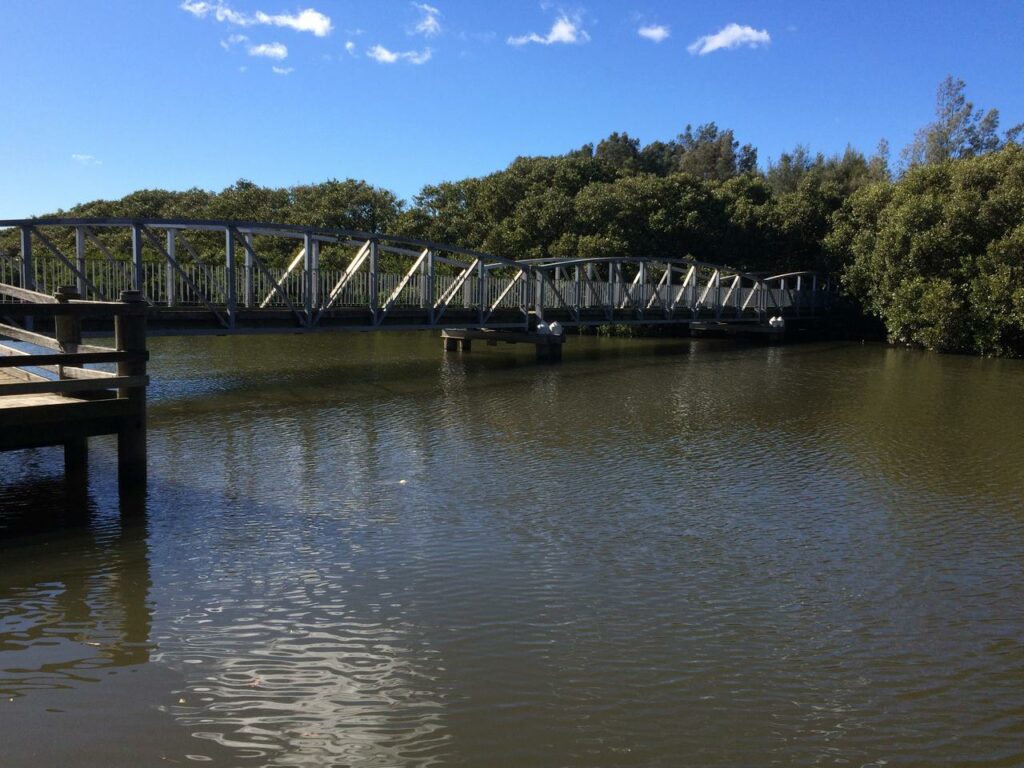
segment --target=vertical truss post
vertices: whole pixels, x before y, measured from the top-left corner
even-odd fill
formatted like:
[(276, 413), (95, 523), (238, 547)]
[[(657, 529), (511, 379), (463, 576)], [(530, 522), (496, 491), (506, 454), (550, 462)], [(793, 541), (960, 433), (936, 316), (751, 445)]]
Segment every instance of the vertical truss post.
[(478, 306), (478, 315), (480, 324), (483, 326), (486, 307), (486, 273), (483, 259), (480, 259), (477, 268), (477, 284)]
[(583, 307), (583, 302), (582, 297), (583, 293), (582, 272), (581, 266), (577, 264), (574, 269), (575, 289), (575, 295), (574, 299), (576, 307), (577, 318), (579, 318)]
[(801, 308), (802, 276), (798, 275), (796, 278), (796, 295), (795, 299), (796, 315), (798, 318), (801, 313)]
[(648, 298), (647, 293), (647, 261), (641, 261), (639, 265), (639, 285), (640, 299), (635, 306), (636, 313), (639, 318), (643, 318), (644, 307)]
[(247, 246), (244, 250), (244, 284), (243, 299), (245, 308), (253, 308), (255, 305), (255, 287), (254, 283), (255, 269), (255, 263), (253, 255), (254, 250), (253, 245), (253, 237), (252, 233), (247, 233), (243, 236)]
[(36, 286), (33, 257), (32, 252), (32, 227), (23, 225), (20, 229), (21, 261), (20, 264), (20, 273), (21, 287), (30, 290), (35, 290)]
[(307, 232), (304, 236), (303, 269), (302, 278), (302, 289), (303, 301), (307, 325), (312, 325), (314, 304), (313, 299), (313, 236)]
[(666, 262), (667, 278), (665, 282), (666, 286), (666, 300), (663, 305), (664, 314), (666, 318), (670, 319), (674, 314), (675, 302), (672, 289), (673, 269), (671, 262)]
[(543, 267), (537, 267), (537, 282), (534, 297), (534, 312), (538, 320), (543, 320), (543, 312), (545, 299), (545, 295), (543, 273)]
[(434, 303), (435, 269), (434, 250), (428, 250), (425, 266), (426, 268), (425, 291), (426, 307), (428, 315), (428, 320), (430, 325), (434, 325), (435, 321)]
[(818, 301), (818, 278), (816, 272), (812, 277), (812, 292), (811, 311), (811, 315), (814, 316), (816, 312)]
[(76, 264), (79, 274), (76, 280), (77, 289), (80, 297), (86, 297), (85, 262), (85, 253), (86, 241), (84, 228), (80, 226), (75, 228), (75, 254)]
[(614, 317), (614, 310), (618, 305), (617, 285), (618, 265), (614, 262), (609, 262), (609, 305)]
[(721, 300), (721, 273), (720, 269), (716, 269), (713, 276), (714, 286), (715, 307), (714, 310), (716, 319), (720, 319), (722, 311)]
[(177, 233), (176, 229), (170, 228), (166, 230), (166, 248), (167, 254), (170, 258), (165, 265), (166, 271), (166, 299), (168, 307), (174, 307), (177, 302), (177, 278), (172, 261), (177, 259), (176, 251)]
[(373, 323), (376, 324), (379, 311), (379, 241), (373, 238), (370, 243), (369, 256), (369, 305), (371, 312)]
[(234, 328), (237, 320), (237, 311), (235, 247), (234, 230), (228, 226), (225, 230), (225, 261), (226, 283), (225, 298), (229, 327)]
[(320, 270), (320, 254), (321, 242), (314, 237), (312, 243), (312, 247), (310, 285), (311, 299), (313, 308), (318, 309), (321, 305)]
[(586, 267), (587, 282), (584, 289), (584, 303), (589, 309), (594, 302), (593, 285), (596, 279), (595, 274), (595, 268), (592, 263), (588, 263)]
[(140, 225), (132, 223), (131, 228), (132, 268), (133, 290), (140, 292), (145, 299), (144, 282), (143, 253), (143, 239)]

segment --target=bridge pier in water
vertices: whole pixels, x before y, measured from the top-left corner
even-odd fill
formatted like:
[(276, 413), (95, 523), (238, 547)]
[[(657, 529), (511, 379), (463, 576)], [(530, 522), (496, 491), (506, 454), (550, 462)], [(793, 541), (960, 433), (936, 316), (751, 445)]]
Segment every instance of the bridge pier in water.
[(490, 346), (495, 346), (501, 343), (511, 344), (522, 343), (535, 345), (537, 362), (556, 363), (562, 361), (562, 347), (565, 342), (565, 334), (543, 334), (515, 331), (472, 329), (444, 329), (441, 336), (444, 352), (456, 351), (466, 353), (471, 352), (473, 340), (479, 340)]

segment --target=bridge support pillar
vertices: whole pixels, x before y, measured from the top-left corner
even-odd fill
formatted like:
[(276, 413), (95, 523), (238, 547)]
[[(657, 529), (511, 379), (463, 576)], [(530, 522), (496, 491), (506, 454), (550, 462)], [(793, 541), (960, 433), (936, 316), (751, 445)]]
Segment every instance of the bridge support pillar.
[(465, 338), (443, 337), (443, 347), (445, 351), (449, 351), (470, 352), (472, 347), (472, 340)]

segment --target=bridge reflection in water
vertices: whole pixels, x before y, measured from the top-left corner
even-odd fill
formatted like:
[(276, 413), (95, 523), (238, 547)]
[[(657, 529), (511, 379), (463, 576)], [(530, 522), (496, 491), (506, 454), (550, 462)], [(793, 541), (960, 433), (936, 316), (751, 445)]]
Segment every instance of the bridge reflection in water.
[(315, 329), (528, 328), (536, 319), (557, 320), (569, 327), (607, 324), (682, 324), (708, 319), (765, 323), (772, 314), (816, 316), (831, 310), (832, 289), (827, 279), (810, 270), (776, 275), (750, 273), (676, 254), (630, 255), (602, 258), (555, 258), (516, 260), (451, 245), (389, 235), (322, 228), (235, 221), (57, 218), (0, 221), (0, 226), (19, 229), (21, 250), (17, 259), (0, 260), (0, 281), (49, 294), (62, 285), (74, 285), (84, 299), (107, 300), (126, 290), (140, 291), (152, 306), (150, 328), (177, 331), (256, 329)]

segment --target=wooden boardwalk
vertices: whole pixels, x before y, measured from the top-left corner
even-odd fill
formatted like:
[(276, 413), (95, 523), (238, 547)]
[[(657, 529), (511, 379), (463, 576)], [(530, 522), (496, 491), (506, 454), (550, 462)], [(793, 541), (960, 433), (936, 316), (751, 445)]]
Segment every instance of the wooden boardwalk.
[[(146, 475), (146, 363), (148, 356), (145, 346), (146, 305), (136, 293), (126, 293), (121, 302), (82, 302), (71, 289), (53, 297), (0, 283), (0, 294), (17, 301), (0, 304), (0, 315), (7, 321), (0, 324), (0, 338), (12, 340), (0, 342), (0, 451), (62, 445), (65, 450), (65, 467), (68, 475), (83, 475), (87, 464), (89, 438), (97, 435), (117, 434), (119, 477), (123, 484), (144, 482)], [(85, 319), (112, 322), (116, 341), (114, 349), (82, 344), (81, 323)], [(116, 363), (116, 373), (86, 366), (102, 363)], [(52, 337), (37, 330), (47, 321), (54, 323)], [(27, 318), (33, 319), (38, 329), (28, 330)]]

